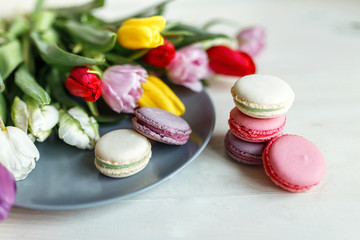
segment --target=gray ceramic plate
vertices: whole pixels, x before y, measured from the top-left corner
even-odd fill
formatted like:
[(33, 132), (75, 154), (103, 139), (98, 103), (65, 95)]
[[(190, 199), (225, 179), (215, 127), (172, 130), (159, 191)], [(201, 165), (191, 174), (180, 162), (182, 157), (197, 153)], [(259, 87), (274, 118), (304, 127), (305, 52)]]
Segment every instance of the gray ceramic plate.
[[(183, 117), (189, 124), (193, 131), (189, 141), (184, 146), (173, 146), (155, 142), (151, 143), (153, 154), (147, 167), (136, 175), (121, 179), (110, 178), (100, 174), (93, 164), (94, 156), (93, 151), (80, 150), (67, 145), (53, 136), (43, 143), (37, 144), (41, 157), (36, 167), (25, 180), (17, 182), (18, 189), (17, 193), (16, 206), (35, 209), (52, 210), (70, 210), (96, 206), (117, 201), (147, 190), (153, 187), (174, 175), (182, 169), (198, 156), (205, 147), (211, 137), (215, 121), (215, 112), (211, 101), (206, 92), (194, 93), (181, 88), (174, 89), (186, 106), (186, 113)], [(124, 120), (120, 123), (100, 127), (100, 134), (102, 135), (112, 130), (122, 128), (133, 128), (129, 120)]]

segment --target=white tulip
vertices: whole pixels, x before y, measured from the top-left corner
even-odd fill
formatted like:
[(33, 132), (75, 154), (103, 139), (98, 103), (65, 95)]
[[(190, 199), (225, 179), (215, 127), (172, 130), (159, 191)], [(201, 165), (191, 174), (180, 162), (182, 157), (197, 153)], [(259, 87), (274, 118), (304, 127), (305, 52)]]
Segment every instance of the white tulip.
[(74, 107), (67, 111), (63, 110), (60, 110), (59, 129), (59, 138), (69, 145), (75, 146), (81, 149), (93, 149), (96, 143), (99, 138), (99, 126), (97, 122), (93, 117), (89, 117), (85, 111), (79, 107)]
[(26, 134), (24, 131), (19, 128), (10, 126), (8, 127), (2, 127), (0, 131), (0, 163), (6, 167), (14, 176), (17, 181), (26, 178), (29, 173), (34, 169), (37, 160), (39, 159), (40, 155), (38, 150), (34, 144)]
[(15, 126), (19, 128), (25, 132), (26, 134), (28, 130), (28, 116), (29, 114), (27, 108), (26, 103), (16, 96), (13, 102), (11, 109), (11, 116)]
[(28, 98), (25, 102), (16, 97), (13, 103), (11, 113), (12, 119), (15, 126), (21, 129), (26, 133), (27, 133), (29, 129), (29, 137), (34, 140), (41, 142), (45, 141), (52, 131), (52, 128), (57, 124), (59, 119), (59, 115), (58, 111), (54, 106), (50, 105), (41, 105), (37, 103), (34, 99)]

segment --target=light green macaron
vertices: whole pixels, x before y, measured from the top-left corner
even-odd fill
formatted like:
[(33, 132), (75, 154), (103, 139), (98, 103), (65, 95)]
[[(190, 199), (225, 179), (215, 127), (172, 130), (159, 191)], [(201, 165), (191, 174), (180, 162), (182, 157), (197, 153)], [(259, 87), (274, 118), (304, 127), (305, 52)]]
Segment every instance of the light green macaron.
[(295, 97), (295, 95), (291, 87), (286, 82), (279, 78), (274, 76), (269, 75), (251, 74), (243, 77), (237, 80), (231, 90), (234, 102), (240, 111), (249, 116), (257, 118), (274, 118), (286, 113), (291, 107)]
[(147, 138), (133, 130), (127, 129), (121, 129), (109, 132), (101, 137), (98, 141), (95, 147), (95, 158), (94, 162), (97, 169), (103, 174), (110, 177), (119, 178), (127, 177), (137, 173), (146, 167), (152, 154), (151, 148), (151, 144)]

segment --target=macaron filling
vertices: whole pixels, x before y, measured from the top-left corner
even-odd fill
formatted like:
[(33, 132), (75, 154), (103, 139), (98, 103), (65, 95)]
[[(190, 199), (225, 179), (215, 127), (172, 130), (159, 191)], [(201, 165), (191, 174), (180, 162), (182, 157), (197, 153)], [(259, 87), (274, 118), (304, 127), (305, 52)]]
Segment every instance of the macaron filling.
[(244, 105), (246, 104), (240, 103), (238, 101), (238, 104), (242, 106), (244, 108), (252, 112), (270, 112), (282, 110), (283, 108), (267, 109), (262, 109), (254, 108)]
[(153, 132), (161, 136), (161, 137), (165, 137), (173, 139), (177, 141), (181, 142), (188, 141), (186, 140), (190, 137), (189, 136), (188, 134), (182, 134), (179, 132), (175, 132), (175, 133), (169, 129), (165, 128), (166, 129), (160, 129), (153, 126), (147, 123), (136, 117), (134, 117), (133, 120), (134, 121), (142, 126), (147, 128)]
[(115, 169), (121, 169), (130, 167), (135, 165), (143, 161), (143, 160), (138, 161), (128, 164), (119, 165), (115, 165), (107, 164), (103, 162), (97, 158), (95, 156), (95, 159), (97, 163), (98, 164), (102, 167), (106, 168)]

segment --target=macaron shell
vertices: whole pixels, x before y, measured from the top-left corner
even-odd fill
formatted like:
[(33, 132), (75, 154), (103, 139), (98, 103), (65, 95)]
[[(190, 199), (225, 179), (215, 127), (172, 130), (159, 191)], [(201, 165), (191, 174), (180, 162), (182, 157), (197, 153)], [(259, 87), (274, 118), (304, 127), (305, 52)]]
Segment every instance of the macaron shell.
[(160, 142), (177, 145), (182, 145), (186, 143), (191, 133), (191, 129), (187, 122), (182, 118), (164, 110), (158, 108), (150, 107), (143, 107), (135, 111), (135, 116), (132, 120), (133, 125), (136, 130), (140, 133), (147, 137)]
[(255, 118), (249, 116), (239, 111), (236, 107), (231, 110), (229, 119), (228, 124), (229, 122), (230, 129), (237, 137), (242, 139), (246, 141), (255, 142), (263, 142), (268, 141), (277, 136), (281, 134), (285, 125), (286, 121), (286, 115), (281, 115), (277, 117), (269, 119), (265, 119)]
[(144, 159), (148, 156), (151, 151), (151, 145), (148, 139), (140, 134), (133, 130), (127, 129), (122, 129), (118, 130), (112, 131), (102, 136), (97, 143), (95, 147), (95, 156), (102, 162), (112, 165), (119, 165), (128, 164)]
[(300, 192), (308, 190), (319, 183), (324, 176), (326, 165), (324, 158), (318, 148), (310, 141), (300, 136), (286, 134), (270, 141), (264, 151), (263, 158), (265, 170), (268, 176), (278, 185), (292, 192)]
[(238, 138), (230, 131), (228, 131), (225, 137), (224, 142), (226, 149), (227, 152), (230, 157), (239, 162), (252, 165), (259, 165), (263, 164), (262, 159), (262, 154), (266, 145), (266, 143), (253, 143), (244, 141)]
[(135, 111), (135, 116), (150, 125), (157, 128), (162, 129), (166, 129), (187, 134), (191, 133), (191, 131), (190, 127), (186, 121), (180, 117), (176, 115), (166, 111), (159, 108), (151, 107), (142, 107), (144, 108), (140, 108)]
[(242, 101), (244, 98), (246, 105), (252, 108), (265, 109), (275, 109), (281, 107), (287, 106), (289, 101), (294, 100), (294, 93), (292, 89), (286, 82), (279, 78), (271, 75), (251, 74), (253, 75), (248, 75), (241, 78), (234, 84), (233, 89), (236, 95), (237, 100)]
[(252, 74), (243, 77), (237, 80), (231, 90), (233, 96), (234, 102), (240, 111), (250, 116), (260, 118), (272, 118), (278, 116), (287, 112), (293, 103), (295, 95), (290, 86), (283, 80), (277, 77), (268, 75)]
[(182, 145), (186, 143), (188, 141), (190, 134), (188, 134), (184, 135), (182, 139), (180, 140), (177, 138), (164, 136), (164, 135), (157, 133), (148, 127), (144, 125), (139, 123), (136, 118), (133, 118), (132, 121), (133, 126), (135, 129), (137, 131), (143, 135), (147, 137), (156, 141), (161, 142), (166, 144), (177, 145)]

